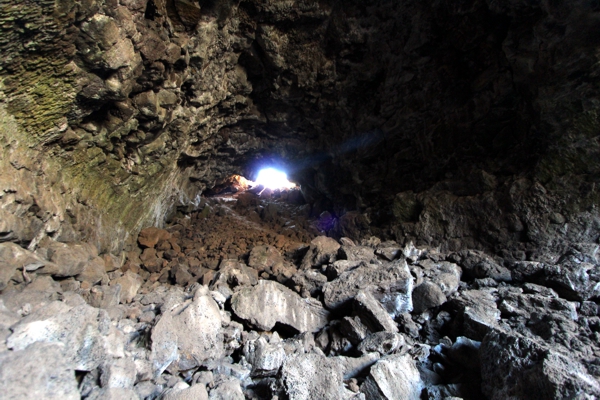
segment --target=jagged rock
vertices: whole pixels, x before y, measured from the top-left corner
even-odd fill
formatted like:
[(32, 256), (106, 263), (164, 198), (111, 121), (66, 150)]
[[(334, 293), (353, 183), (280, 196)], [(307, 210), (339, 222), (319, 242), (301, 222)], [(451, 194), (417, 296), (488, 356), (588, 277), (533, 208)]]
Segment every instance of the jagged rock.
[(423, 282), (412, 291), (412, 300), (414, 309), (414, 313), (419, 314), (431, 308), (440, 306), (448, 300), (438, 285), (430, 282)]
[(337, 260), (331, 264), (327, 265), (327, 277), (331, 280), (335, 279), (341, 275), (345, 271), (356, 267), (360, 265), (361, 261)]
[[(456, 264), (444, 261), (438, 262), (429, 259), (425, 259), (418, 262), (417, 266), (421, 267), (421, 271), (423, 275), (423, 279), (431, 282), (439, 286), (445, 296), (449, 296), (455, 292), (458, 288), (462, 273), (462, 270)], [(419, 285), (423, 282), (419, 281), (415, 284)]]
[(88, 371), (95, 368), (109, 355), (118, 355), (119, 351), (114, 349), (125, 339), (111, 325), (105, 311), (94, 308), (84, 304), (74, 307), (68, 305), (62, 302), (55, 301), (24, 318), (18, 323), (12, 327), (13, 333), (7, 340), (7, 347), (15, 351), (22, 350), (34, 343), (59, 343), (64, 345), (62, 352), (66, 358), (76, 370)]
[(0, 385), (2, 392), (2, 397), (9, 399), (29, 399), (33, 398), (46, 399), (80, 399), (73, 363), (65, 353), (66, 347), (70, 344), (56, 343), (38, 343), (32, 344), (21, 350), (0, 353)]
[(161, 308), (162, 315), (154, 327), (151, 334), (152, 344), (152, 359), (155, 376), (159, 375), (167, 368), (174, 371), (187, 370), (213, 359), (217, 359), (223, 355), (221, 327), (222, 318), (217, 305), (212, 298), (206, 287), (200, 287), (196, 291), (192, 300), (182, 301), (178, 295), (172, 294)]
[(82, 272), (75, 277), (76, 280), (82, 282), (87, 282), (93, 285), (102, 281), (108, 281), (108, 277), (105, 270), (105, 263), (103, 258), (99, 257), (95, 257), (86, 263), (83, 268)]
[(383, 257), (388, 261), (392, 261), (402, 254), (402, 247), (397, 243), (393, 241), (387, 241), (381, 243), (376, 247), (375, 254), (379, 255)]
[(47, 264), (37, 272), (41, 274), (47, 274), (58, 277), (66, 277), (75, 276), (81, 274), (89, 260), (98, 256), (97, 249), (93, 245), (85, 243), (70, 243), (68, 244), (56, 242), (51, 242), (47, 250), (48, 257), (52, 264)]
[(335, 280), (324, 285), (323, 291), (325, 305), (331, 309), (342, 307), (354, 298), (360, 290), (371, 292), (387, 311), (393, 317), (412, 310), (411, 296), (413, 280), (405, 260), (398, 260), (393, 262), (379, 266), (379, 265), (364, 264), (354, 269), (346, 271)]
[[(37, 276), (32, 282), (20, 290), (16, 290), (9, 293), (5, 298), (5, 306), (10, 310), (14, 312), (18, 312), (25, 315), (29, 313), (33, 312), (60, 298), (57, 292), (61, 292), (61, 286), (49, 276)], [(27, 313), (22, 313), (25, 307), (29, 309)]]
[(131, 271), (127, 271), (124, 275), (110, 283), (113, 285), (119, 285), (121, 288), (120, 301), (123, 303), (131, 303), (133, 299), (136, 295), (143, 282), (142, 278), (137, 274)]
[(328, 313), (319, 302), (313, 299), (304, 299), (294, 292), (277, 282), (260, 280), (257, 286), (242, 288), (234, 294), (231, 300), (231, 306), (233, 311), (238, 317), (243, 319), (259, 329), (268, 331), (272, 329), (276, 323), (284, 324), (292, 327), (300, 332), (316, 332), (328, 323)]
[(248, 265), (257, 270), (259, 274), (264, 271), (271, 274), (273, 273), (273, 269), (275, 269), (283, 264), (284, 260), (280, 253), (275, 247), (267, 245), (257, 246), (253, 247), (250, 253), (248, 261)]
[(403, 335), (391, 332), (381, 331), (369, 335), (362, 341), (358, 347), (358, 349), (362, 354), (366, 354), (374, 352), (378, 352), (379, 354), (384, 355), (394, 352), (406, 343)]
[(171, 236), (169, 232), (165, 230), (153, 227), (149, 227), (141, 230), (138, 237), (138, 243), (142, 246), (149, 248), (153, 248), (157, 245), (159, 241), (168, 240)]
[(384, 357), (380, 360), (372, 367), (369, 375), (361, 387), (361, 391), (367, 400), (388, 400), (399, 399), (416, 400), (420, 399), (423, 383), (413, 360), (407, 355), (393, 355)]
[(136, 379), (136, 367), (133, 361), (126, 358), (120, 358), (122, 359), (107, 360), (101, 367), (100, 385), (104, 388), (124, 388), (122, 389), (132, 388)]
[(386, 331), (397, 333), (398, 329), (397, 325), (383, 307), (370, 292), (362, 290), (354, 297), (353, 309), (353, 313), (361, 318), (359, 319), (368, 327), (371, 332)]
[(215, 380), (215, 387), (210, 391), (209, 396), (209, 400), (244, 400), (245, 397), (238, 379), (230, 377), (221, 377)]
[(345, 246), (341, 246), (339, 250), (340, 258), (345, 259), (349, 261), (363, 261), (368, 263), (375, 258), (374, 249), (370, 247), (366, 246)]
[(359, 316), (352, 317), (346, 316), (340, 321), (339, 326), (339, 331), (347, 338), (351, 341), (353, 345), (359, 345), (369, 332), (368, 327), (363, 324)]
[(313, 267), (317, 267), (325, 264), (334, 262), (336, 260), (338, 252), (341, 246), (336, 240), (325, 236), (318, 236), (312, 240), (308, 251), (302, 260), (301, 269), (307, 269)]
[(323, 285), (327, 282), (326, 276), (321, 273), (317, 270), (301, 270), (292, 277), (292, 281), (294, 285), (294, 290), (306, 297), (309, 295), (315, 297), (319, 294), (322, 290)]
[(475, 279), (491, 278), (497, 281), (512, 281), (511, 271), (500, 265), (491, 257), (483, 252), (475, 250), (465, 250), (454, 254), (450, 257), (456, 260), (459, 265), (463, 268), (465, 274), (465, 278), (470, 280)]
[(40, 268), (49, 263), (48, 261), (44, 260), (33, 252), (24, 249), (14, 243), (9, 242), (5, 243), (0, 243), (0, 292), (4, 289), (9, 281), (18, 269), (24, 269), (27, 271), (32, 271)]
[(341, 364), (333, 360), (318, 354), (312, 353), (307, 354), (294, 354), (288, 357), (282, 368), (282, 376), (286, 393), (291, 400), (332, 399), (348, 399), (352, 394), (344, 388), (343, 381), (343, 372)]
[(460, 296), (451, 300), (451, 306), (457, 309), (458, 313), (457, 317), (454, 322), (458, 327), (462, 335), (477, 340), (481, 340), (490, 329), (496, 326), (500, 317), (500, 312), (497, 308), (496, 302), (494, 297), (489, 291), (481, 290), (471, 290), (462, 292)]
[(494, 329), (485, 336), (480, 348), (482, 383), (483, 393), (491, 399), (504, 399), (509, 397), (520, 398), (542, 398), (546, 399), (567, 398), (592, 398), (600, 396), (600, 385), (596, 379), (588, 374), (585, 368), (578, 362), (541, 343), (516, 333), (498, 329)]
[(106, 309), (116, 306), (120, 303), (121, 295), (121, 286), (118, 284), (114, 284), (111, 286), (96, 286), (90, 289), (90, 293), (87, 299), (89, 304), (94, 307)]
[(333, 360), (339, 364), (341, 368), (343, 375), (343, 379), (346, 380), (350, 379), (362, 374), (370, 367), (378, 361), (381, 357), (379, 353), (368, 353), (356, 358), (354, 357), (339, 356), (333, 357)]
[(252, 376), (257, 376), (261, 377), (266, 376), (273, 376), (277, 374), (286, 357), (285, 351), (281, 342), (269, 343), (262, 337), (258, 339), (249, 341), (244, 344), (243, 353), (246, 359), (252, 366)]

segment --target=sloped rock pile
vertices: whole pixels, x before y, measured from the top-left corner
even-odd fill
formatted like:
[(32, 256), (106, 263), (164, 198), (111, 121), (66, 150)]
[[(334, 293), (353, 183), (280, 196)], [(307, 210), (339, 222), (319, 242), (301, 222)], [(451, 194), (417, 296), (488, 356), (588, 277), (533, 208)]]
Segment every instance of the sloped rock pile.
[(310, 220), (304, 207), (247, 193), (235, 197), (203, 200), (200, 208), (175, 220), (167, 229), (148, 228), (141, 231), (136, 244), (120, 257), (98, 253), (93, 244), (44, 241), (34, 253), (11, 243), (0, 243), (0, 387), (5, 398), (88, 399), (417, 399), (594, 398), (600, 395), (600, 255), (598, 243), (573, 243), (567, 252), (550, 260), (506, 260), (470, 249), (451, 253), (371, 237), (358, 241), (318, 236), (317, 222)]

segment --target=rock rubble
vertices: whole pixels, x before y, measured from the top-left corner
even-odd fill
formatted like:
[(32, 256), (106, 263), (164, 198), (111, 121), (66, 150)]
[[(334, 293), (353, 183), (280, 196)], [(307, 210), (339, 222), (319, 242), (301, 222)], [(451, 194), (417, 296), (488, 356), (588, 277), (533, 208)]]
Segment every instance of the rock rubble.
[[(369, 237), (355, 241), (345, 238), (338, 240), (318, 234), (318, 222), (301, 215), (300, 207), (274, 197), (255, 196), (255, 200), (291, 223), (260, 215), (247, 203), (249, 193), (204, 199), (200, 209), (179, 215), (167, 229), (145, 228), (121, 258), (99, 253), (91, 244), (42, 241), (35, 252), (11, 243), (0, 243), (1, 268), (6, 278), (0, 296), (0, 386), (6, 398), (163, 399), (415, 399), (594, 398), (600, 395), (600, 322), (597, 291), (600, 263), (598, 244), (576, 243), (554, 262), (508, 260), (471, 249), (452, 253)], [(297, 233), (285, 229), (292, 223), (299, 227)]]

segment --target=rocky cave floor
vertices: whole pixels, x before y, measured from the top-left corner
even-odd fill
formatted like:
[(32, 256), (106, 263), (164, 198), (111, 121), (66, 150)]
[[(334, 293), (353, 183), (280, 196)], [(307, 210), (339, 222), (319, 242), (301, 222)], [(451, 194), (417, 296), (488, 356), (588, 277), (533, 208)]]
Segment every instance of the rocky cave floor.
[(600, 260), (598, 243), (578, 243), (552, 262), (504, 259), (473, 250), (449, 253), (369, 237), (356, 242), (347, 238), (332, 239), (320, 232), (322, 220), (309, 218), (309, 206), (301, 205), (297, 191), (244, 193), (206, 198), (193, 210), (182, 210), (166, 229), (148, 228), (141, 231), (136, 244), (120, 257), (99, 253), (93, 245), (82, 243), (60, 243), (45, 239), (33, 253), (13, 243), (0, 243), (0, 386), (3, 398), (88, 399), (304, 399), (595, 398), (600, 395), (600, 319), (598, 315)]

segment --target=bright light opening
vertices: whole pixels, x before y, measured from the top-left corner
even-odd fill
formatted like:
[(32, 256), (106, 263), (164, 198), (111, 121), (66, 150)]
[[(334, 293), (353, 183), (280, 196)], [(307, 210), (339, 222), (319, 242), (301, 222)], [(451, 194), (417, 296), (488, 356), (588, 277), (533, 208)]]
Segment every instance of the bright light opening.
[(271, 189), (292, 188), (296, 186), (293, 182), (288, 181), (286, 173), (272, 168), (261, 169), (256, 180), (256, 183), (262, 185), (267, 188)]

